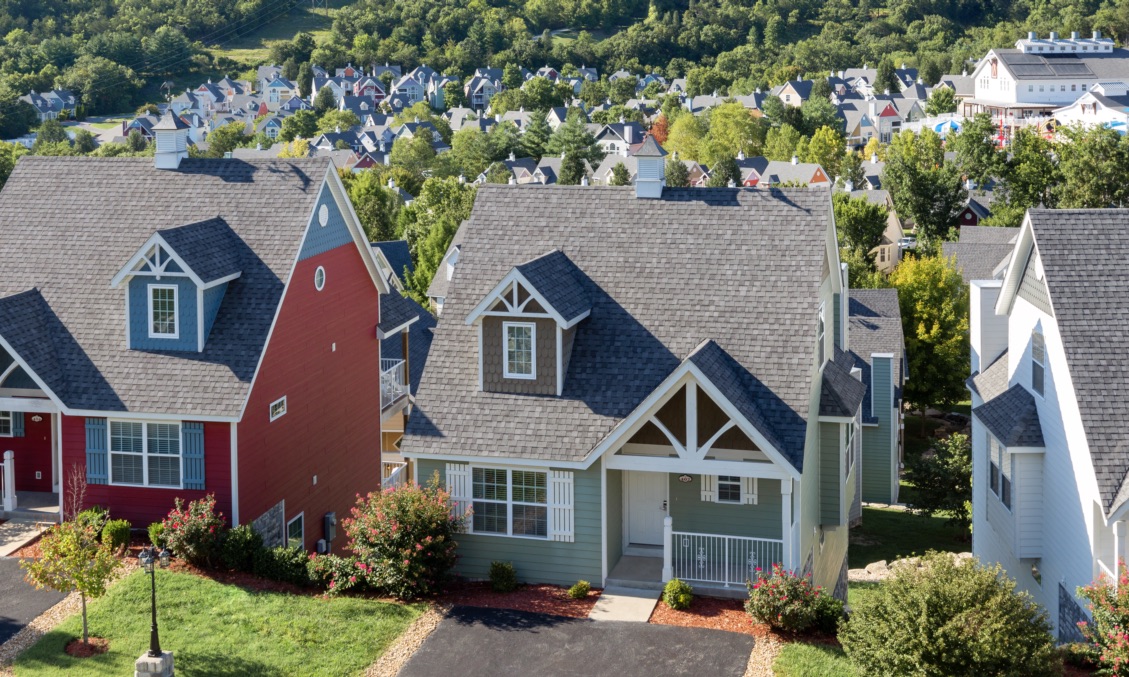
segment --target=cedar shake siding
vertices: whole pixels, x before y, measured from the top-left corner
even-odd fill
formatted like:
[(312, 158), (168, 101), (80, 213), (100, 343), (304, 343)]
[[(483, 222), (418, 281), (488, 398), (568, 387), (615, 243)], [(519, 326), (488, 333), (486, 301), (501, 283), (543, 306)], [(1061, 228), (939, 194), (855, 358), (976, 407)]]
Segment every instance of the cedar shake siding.
[[(483, 390), (491, 392), (538, 395), (556, 395), (556, 338), (557, 324), (550, 318), (512, 318), (486, 317), (482, 321), (483, 363)], [(503, 369), (505, 345), (503, 322), (535, 323), (536, 379), (521, 379), (505, 378)]]

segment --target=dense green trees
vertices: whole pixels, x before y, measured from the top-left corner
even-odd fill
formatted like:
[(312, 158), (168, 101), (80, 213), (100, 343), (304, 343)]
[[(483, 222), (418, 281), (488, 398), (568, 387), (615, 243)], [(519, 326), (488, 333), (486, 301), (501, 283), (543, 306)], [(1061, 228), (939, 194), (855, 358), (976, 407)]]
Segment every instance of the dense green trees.
[(886, 152), (886, 163), (882, 176), (883, 188), (889, 191), (899, 215), (916, 223), (920, 240), (934, 241), (945, 236), (956, 223), (956, 218), (963, 209), (967, 195), (958, 168), (952, 163), (945, 163), (941, 141), (937, 134), (928, 129), (918, 134), (906, 130), (894, 137)]

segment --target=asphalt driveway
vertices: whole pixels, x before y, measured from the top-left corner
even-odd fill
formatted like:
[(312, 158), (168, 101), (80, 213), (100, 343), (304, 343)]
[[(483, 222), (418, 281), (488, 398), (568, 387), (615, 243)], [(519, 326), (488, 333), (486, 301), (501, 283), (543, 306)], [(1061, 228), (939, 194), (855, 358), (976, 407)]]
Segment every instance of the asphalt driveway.
[(0, 645), (17, 633), (31, 621), (63, 599), (66, 595), (48, 590), (38, 590), (24, 580), (23, 570), (19, 566), (19, 560), (15, 558), (0, 558)]
[(536, 675), (540, 677), (572, 676), (597, 677), (660, 677), (684, 675), (739, 676), (744, 674), (754, 641), (751, 636), (723, 631), (635, 623), (565, 618), (533, 613), (469, 607), (455, 607), (402, 669), (399, 677), (440, 677), (457, 674), (461, 677), (502, 677)]

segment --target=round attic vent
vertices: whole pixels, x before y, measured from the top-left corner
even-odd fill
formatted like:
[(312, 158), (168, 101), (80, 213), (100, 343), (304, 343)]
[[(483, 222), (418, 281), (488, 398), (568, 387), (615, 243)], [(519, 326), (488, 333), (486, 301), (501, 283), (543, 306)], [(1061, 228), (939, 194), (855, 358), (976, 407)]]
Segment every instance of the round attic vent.
[(318, 213), (318, 217), (319, 221), (321, 227), (325, 227), (328, 223), (329, 214), (327, 205), (322, 204), (320, 208)]

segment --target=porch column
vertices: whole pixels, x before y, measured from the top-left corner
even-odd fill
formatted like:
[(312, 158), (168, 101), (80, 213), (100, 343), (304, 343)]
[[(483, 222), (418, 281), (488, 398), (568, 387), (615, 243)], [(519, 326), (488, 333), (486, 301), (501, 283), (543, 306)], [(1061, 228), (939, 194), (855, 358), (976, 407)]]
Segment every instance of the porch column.
[(673, 538), (672, 517), (668, 515), (664, 517), (663, 526), (663, 559), (662, 580), (663, 584), (669, 581), (673, 578), (673, 563), (672, 558)]
[(789, 571), (795, 571), (792, 532), (792, 478), (781, 479), (782, 524), (783, 562), (784, 568)]
[(13, 511), (17, 508), (14, 481), (14, 452), (10, 450), (3, 452), (3, 487), (2, 506), (4, 511)]

